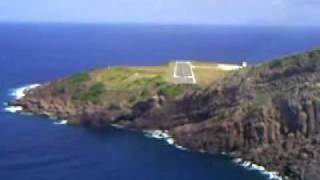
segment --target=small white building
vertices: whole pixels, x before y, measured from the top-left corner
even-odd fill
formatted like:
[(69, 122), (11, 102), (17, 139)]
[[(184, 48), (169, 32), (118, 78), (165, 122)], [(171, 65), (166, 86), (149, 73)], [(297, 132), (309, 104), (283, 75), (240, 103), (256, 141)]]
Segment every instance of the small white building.
[(245, 61), (243, 61), (241, 65), (243, 68), (247, 67), (248, 65), (249, 64)]

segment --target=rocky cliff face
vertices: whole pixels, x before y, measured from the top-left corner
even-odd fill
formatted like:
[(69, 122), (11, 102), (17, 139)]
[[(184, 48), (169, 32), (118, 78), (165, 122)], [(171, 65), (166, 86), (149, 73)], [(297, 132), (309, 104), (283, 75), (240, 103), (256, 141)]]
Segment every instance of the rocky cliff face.
[(320, 179), (320, 136), (320, 98), (320, 51), (313, 51), (308, 53), (289, 57), (232, 74), (220, 84), (201, 92), (196, 92), (181, 99), (179, 104), (189, 104), (186, 112), (188, 119), (192, 122), (171, 129), (178, 144), (197, 150), (202, 149), (209, 152), (226, 152), (234, 156), (243, 158), (263, 165), (274, 170), (281, 172), (292, 179), (304, 179), (309, 180)]
[(28, 93), (24, 99), (12, 103), (21, 105), (28, 111), (45, 114), (51, 114), (70, 119), (77, 123), (90, 124), (101, 127), (110, 123), (119, 123), (125, 125), (129, 128), (144, 129), (167, 129), (178, 144), (197, 151), (202, 150), (212, 153), (225, 152), (232, 156), (242, 158), (262, 165), (271, 170), (279, 171), (282, 175), (294, 180), (313, 180), (320, 179), (320, 49), (305, 53), (286, 57), (264, 64), (234, 72), (221, 81), (204, 90), (190, 91), (183, 96), (175, 100), (167, 100), (160, 95), (137, 103), (130, 108), (105, 108), (91, 103), (76, 105), (70, 100), (71, 95), (58, 91), (56, 87), (59, 81), (49, 83)]

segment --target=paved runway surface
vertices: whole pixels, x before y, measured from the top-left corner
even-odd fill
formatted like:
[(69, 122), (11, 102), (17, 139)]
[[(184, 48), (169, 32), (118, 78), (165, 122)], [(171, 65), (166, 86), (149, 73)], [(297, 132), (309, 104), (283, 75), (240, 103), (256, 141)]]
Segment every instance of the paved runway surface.
[(195, 84), (196, 82), (192, 68), (192, 63), (187, 61), (179, 61), (175, 62), (173, 77), (174, 81), (178, 84)]

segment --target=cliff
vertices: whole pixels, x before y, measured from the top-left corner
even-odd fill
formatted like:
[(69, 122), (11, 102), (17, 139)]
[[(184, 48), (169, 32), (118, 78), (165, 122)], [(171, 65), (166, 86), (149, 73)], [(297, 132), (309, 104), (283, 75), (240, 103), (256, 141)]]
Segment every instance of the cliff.
[[(53, 81), (33, 90), (29, 91), (23, 99), (10, 103), (23, 106), (25, 111), (41, 114), (53, 115), (69, 119), (73, 123), (78, 123), (100, 127), (115, 123), (123, 125), (128, 128), (141, 129), (159, 129), (168, 130), (178, 144), (196, 151), (202, 150), (211, 153), (218, 153), (225, 152), (231, 156), (254, 162), (264, 166), (271, 170), (277, 171), (293, 180), (313, 180), (320, 179), (320, 128), (320, 50), (314, 50), (309, 52), (288, 56), (263, 64), (229, 73), (225, 78), (204, 89), (189, 87), (183, 87), (183, 97), (180, 90), (172, 97), (165, 95), (159, 85), (152, 86), (149, 96), (142, 98), (137, 98), (132, 102), (127, 101), (121, 105), (115, 106), (109, 103), (110, 97), (99, 96), (99, 85), (88, 85), (85, 91), (94, 91), (93, 95), (89, 95), (80, 89), (71, 90), (61, 86), (66, 82), (70, 83), (70, 78)], [(74, 93), (80, 91), (82, 101), (75, 100)], [(169, 92), (176, 92), (177, 86), (169, 87)], [(126, 96), (119, 98), (113, 95), (118, 101)], [(86, 85), (80, 84), (78, 88)]]

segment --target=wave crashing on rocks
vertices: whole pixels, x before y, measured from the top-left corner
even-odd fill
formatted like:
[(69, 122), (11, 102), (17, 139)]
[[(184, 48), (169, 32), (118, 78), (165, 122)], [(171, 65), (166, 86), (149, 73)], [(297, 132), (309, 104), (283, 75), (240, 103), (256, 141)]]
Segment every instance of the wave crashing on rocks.
[(266, 176), (271, 180), (283, 180), (283, 179), (279, 174), (278, 172), (270, 171), (268, 171), (265, 167), (261, 166), (258, 165), (248, 161), (245, 161), (240, 158), (237, 158), (233, 160), (234, 163), (243, 167), (249, 170), (258, 171), (262, 174)]
[[(249, 170), (259, 171), (261, 174), (265, 175), (271, 180), (283, 180), (283, 178), (278, 174), (280, 173), (276, 172), (269, 171), (262, 166), (260, 166), (248, 161), (245, 161), (239, 158), (233, 160), (234, 163), (243, 167)], [(174, 139), (172, 138), (167, 130), (144, 130), (146, 131), (142, 131), (145, 133), (146, 137), (162, 140), (166, 141), (169, 145), (172, 145), (181, 150), (188, 150), (186, 148), (176, 144)], [(24, 86), (10, 90), (10, 96), (17, 100), (21, 99), (26, 95), (26, 91), (36, 88), (40, 86), (40, 84), (32, 84), (30, 85)], [(23, 107), (21, 106), (9, 106), (8, 103), (4, 103), (5, 109), (5, 111), (12, 113), (15, 113), (23, 111)], [(52, 124), (57, 125), (65, 125), (69, 124), (67, 120), (59, 120), (55, 118), (51, 118), (57, 121)], [(122, 126), (113, 124), (113, 127), (118, 128), (123, 128)], [(207, 152), (202, 152), (205, 153)]]
[(175, 145), (175, 141), (166, 130), (145, 130), (144, 132), (146, 135), (146, 137), (157, 139), (163, 140), (167, 142), (169, 145), (173, 145), (174, 146), (178, 149), (183, 150), (187, 150), (187, 149), (183, 147), (176, 144)]
[[(39, 84), (30, 84), (32, 85), (28, 85), (13, 89), (10, 90), (9, 96), (15, 98), (13, 99), (17, 100), (21, 99), (26, 95), (25, 92), (38, 87), (41, 85)], [(8, 106), (8, 104), (6, 103), (3, 104), (7, 107), (3, 108), (8, 112), (13, 113), (19, 112), (23, 110), (23, 107), (19, 106)]]

